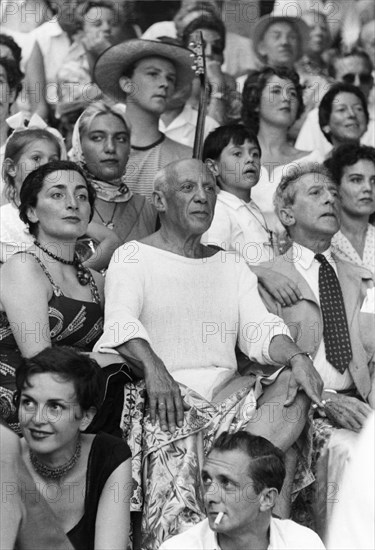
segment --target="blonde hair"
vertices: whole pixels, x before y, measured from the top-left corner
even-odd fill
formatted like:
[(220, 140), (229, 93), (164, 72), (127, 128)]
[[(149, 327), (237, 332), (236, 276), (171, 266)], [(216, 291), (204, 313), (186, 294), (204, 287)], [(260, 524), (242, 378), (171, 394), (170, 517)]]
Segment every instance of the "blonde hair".
[(97, 116), (106, 114), (110, 114), (117, 117), (122, 121), (129, 136), (130, 136), (131, 132), (130, 124), (126, 119), (125, 114), (121, 108), (116, 105), (105, 102), (101, 100), (91, 103), (85, 110), (80, 117), (79, 122), (79, 131), (81, 139), (83, 134), (88, 132), (93, 121)]
[(60, 159), (63, 155), (63, 152), (56, 136), (47, 129), (37, 128), (25, 128), (27, 129), (15, 131), (7, 140), (4, 155), (4, 160), (2, 170), (2, 176), (5, 183), (5, 195), (8, 201), (16, 205), (16, 198), (17, 192), (15, 182), (15, 178), (9, 174), (9, 161), (11, 161), (15, 164), (18, 162), (25, 148), (30, 145), (33, 141), (40, 140), (44, 140), (52, 142), (56, 146)]

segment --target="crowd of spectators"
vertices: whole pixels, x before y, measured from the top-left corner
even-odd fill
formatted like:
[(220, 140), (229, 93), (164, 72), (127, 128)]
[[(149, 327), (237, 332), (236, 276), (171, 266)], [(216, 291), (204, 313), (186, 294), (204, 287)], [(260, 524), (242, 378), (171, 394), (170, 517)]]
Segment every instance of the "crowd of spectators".
[[(277, 0), (228, 1), (218, 0), (2, 0), (0, 7), (0, 433), (3, 494), (1, 548), (31, 550), (53, 547), (80, 550), (113, 550), (289, 548), (371, 548), (375, 547), (374, 490), (354, 468), (361, 461), (355, 448), (372, 458), (366, 463), (373, 472), (373, 427), (375, 390), (375, 7), (370, 0)], [(356, 506), (345, 504), (356, 472), (363, 489)], [(340, 532), (340, 521), (361, 526)]]

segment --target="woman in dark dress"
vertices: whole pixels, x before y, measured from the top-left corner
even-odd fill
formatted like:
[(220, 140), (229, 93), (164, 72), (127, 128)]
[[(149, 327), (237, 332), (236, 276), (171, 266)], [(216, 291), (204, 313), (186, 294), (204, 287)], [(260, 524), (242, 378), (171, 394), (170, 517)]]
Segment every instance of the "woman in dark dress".
[[(131, 454), (128, 445), (120, 439), (103, 433), (93, 435), (85, 433), (103, 400), (105, 376), (97, 363), (87, 356), (67, 347), (45, 348), (33, 358), (22, 360), (16, 375), (17, 394), (16, 399), (18, 406), (20, 424), (24, 438), (21, 442), (23, 459), (40, 492), (44, 497), (76, 550), (91, 550), (98, 549), (125, 550), (128, 542), (130, 517), (129, 506), (131, 486)], [(49, 529), (50, 525), (40, 525), (40, 529)]]
[[(52, 345), (70, 345), (90, 353), (101, 333), (103, 325), (103, 279), (101, 275), (82, 266), (75, 253), (76, 240), (86, 231), (92, 216), (95, 193), (81, 169), (70, 161), (55, 161), (44, 165), (28, 175), (22, 186), (20, 194), (20, 215), (23, 222), (28, 224), (30, 233), (35, 237), (34, 244), (24, 252), (15, 254), (1, 267), (2, 283), (0, 297), (0, 415), (12, 428), (17, 430), (17, 418), (12, 399), (15, 388), (15, 375), (22, 356), (30, 357)], [(114, 362), (117, 358), (100, 354), (92, 354), (103, 367)]]

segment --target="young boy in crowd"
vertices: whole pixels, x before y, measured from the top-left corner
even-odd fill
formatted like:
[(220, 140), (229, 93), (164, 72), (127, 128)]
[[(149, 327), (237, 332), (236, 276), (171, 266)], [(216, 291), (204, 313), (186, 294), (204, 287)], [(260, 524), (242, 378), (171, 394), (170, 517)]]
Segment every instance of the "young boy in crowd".
[(219, 127), (209, 134), (205, 141), (203, 151), (203, 159), (216, 177), (217, 184), (219, 188), (213, 221), (207, 232), (203, 236), (201, 241), (205, 244), (212, 244), (227, 250), (233, 250), (240, 253), (257, 276), (260, 284), (264, 286), (278, 302), (290, 305), (300, 299), (300, 293), (297, 286), (286, 277), (281, 279), (275, 277), (271, 271), (259, 265), (260, 263), (274, 260), (276, 247), (273, 241), (272, 233), (268, 228), (263, 214), (251, 197), (251, 189), (258, 183), (261, 163), (261, 149), (256, 135), (245, 126), (232, 124)]

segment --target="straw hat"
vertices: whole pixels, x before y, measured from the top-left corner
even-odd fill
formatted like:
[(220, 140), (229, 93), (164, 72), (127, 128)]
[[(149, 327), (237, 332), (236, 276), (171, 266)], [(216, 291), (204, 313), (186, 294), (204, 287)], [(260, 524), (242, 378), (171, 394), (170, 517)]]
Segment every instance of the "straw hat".
[(295, 30), (299, 36), (298, 53), (297, 60), (301, 58), (304, 52), (310, 31), (308, 25), (300, 18), (288, 16), (279, 16), (271, 14), (263, 16), (259, 19), (254, 27), (252, 34), (253, 46), (255, 52), (258, 58), (264, 63), (266, 63), (266, 57), (259, 52), (259, 43), (262, 41), (267, 30), (272, 24), (280, 22), (285, 22), (290, 24)]
[(126, 72), (130, 68), (138, 61), (144, 58), (157, 56), (164, 58), (172, 62), (176, 70), (176, 86), (175, 93), (181, 91), (191, 84), (194, 74), (192, 67), (193, 63), (190, 50), (176, 45), (161, 41), (155, 41), (139, 39), (132, 39), (113, 46), (104, 51), (97, 60), (94, 69), (94, 80), (103, 92), (112, 99), (117, 102), (124, 102), (126, 99), (126, 95), (119, 85), (119, 80)]

